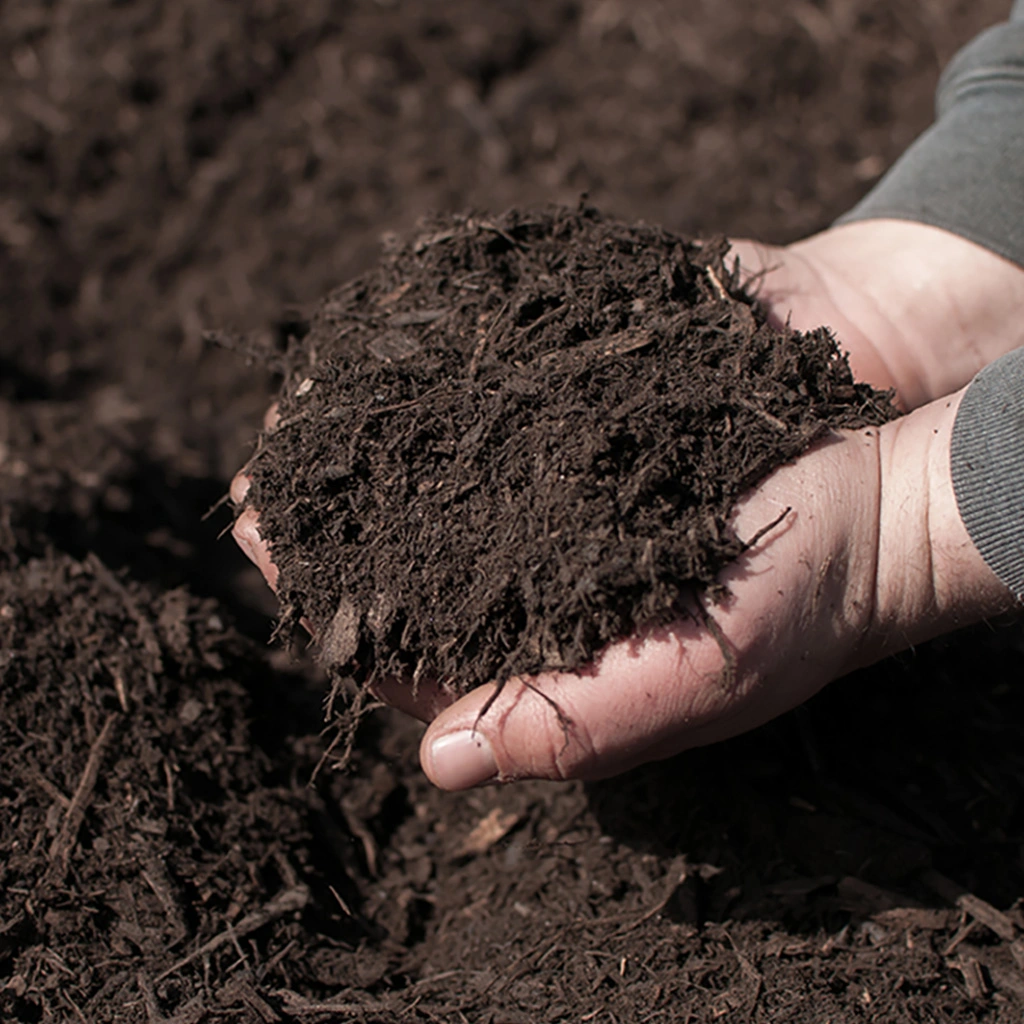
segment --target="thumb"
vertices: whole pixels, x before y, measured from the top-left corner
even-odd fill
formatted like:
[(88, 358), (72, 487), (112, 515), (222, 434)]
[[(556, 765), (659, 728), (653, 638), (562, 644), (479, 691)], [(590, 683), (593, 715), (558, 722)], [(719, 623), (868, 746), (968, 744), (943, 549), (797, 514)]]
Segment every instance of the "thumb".
[(706, 631), (687, 619), (648, 636), (612, 645), (583, 674), (553, 673), (481, 687), (463, 697), (436, 717), (423, 737), (420, 754), (425, 773), (440, 789), (459, 790), (487, 783), (525, 779), (590, 779), (613, 775), (643, 762), (667, 756), (680, 748), (680, 732), (686, 732), (686, 746), (710, 742), (750, 727), (741, 721), (741, 713), (727, 714), (730, 707), (737, 708), (737, 690), (715, 685), (726, 663), (721, 648)]

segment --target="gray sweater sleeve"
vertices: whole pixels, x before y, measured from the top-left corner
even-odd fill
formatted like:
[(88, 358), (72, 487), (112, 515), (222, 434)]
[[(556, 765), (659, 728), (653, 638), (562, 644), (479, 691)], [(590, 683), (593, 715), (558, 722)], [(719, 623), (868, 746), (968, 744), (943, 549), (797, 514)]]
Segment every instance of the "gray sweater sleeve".
[(959, 511), (969, 535), (987, 564), (1014, 593), (1018, 600), (1024, 600), (1024, 348), (1020, 348), (989, 365), (976, 376), (963, 397), (954, 425), (951, 446), (951, 466), (953, 485)]
[(960, 234), (1019, 264), (1024, 265), (1024, 0), (1016, 0), (1008, 22), (989, 28), (958, 53), (941, 77), (937, 95), (937, 118), (933, 126), (920, 137), (867, 196), (839, 222), (891, 217), (922, 222)]
[[(869, 195), (840, 222), (886, 217), (918, 221), (952, 231), (1024, 266), (1024, 0), (1016, 0), (1008, 22), (989, 29), (960, 51), (943, 74), (937, 94), (937, 121), (904, 155)], [(950, 466), (958, 508), (967, 531), (985, 561), (1020, 601), (1024, 601), (1024, 351), (1024, 347), (997, 360), (978, 374), (965, 393), (955, 421), (951, 445)]]

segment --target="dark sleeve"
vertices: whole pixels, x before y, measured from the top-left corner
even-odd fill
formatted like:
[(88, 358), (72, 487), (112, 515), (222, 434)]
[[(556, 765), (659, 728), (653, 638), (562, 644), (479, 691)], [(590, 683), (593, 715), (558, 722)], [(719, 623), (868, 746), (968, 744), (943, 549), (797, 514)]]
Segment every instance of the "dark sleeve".
[(1019, 348), (989, 365), (974, 378), (963, 397), (953, 428), (950, 463), (954, 490), (960, 514), (970, 536), (986, 563), (1020, 600), (1024, 601), (1024, 348)]
[(1008, 21), (985, 31), (957, 54), (942, 76), (937, 93), (937, 120), (909, 149), (864, 200), (838, 222), (892, 217), (922, 222), (954, 232), (1024, 266), (1024, 0), (1016, 0)]

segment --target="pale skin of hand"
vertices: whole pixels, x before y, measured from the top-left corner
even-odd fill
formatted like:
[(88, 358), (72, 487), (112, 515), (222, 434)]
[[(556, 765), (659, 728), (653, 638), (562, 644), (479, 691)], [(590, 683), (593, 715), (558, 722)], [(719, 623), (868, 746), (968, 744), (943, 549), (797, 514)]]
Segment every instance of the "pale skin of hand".
[[(770, 476), (738, 504), (732, 524), (740, 537), (751, 537), (788, 507), (787, 518), (721, 575), (729, 596), (707, 606), (732, 654), (729, 673), (721, 646), (697, 618), (608, 647), (583, 674), (552, 674), (508, 682), (485, 715), (481, 715), (495, 688), (488, 685), (456, 700), (441, 687), (424, 688), (414, 700), (409, 687), (398, 682), (380, 688), (382, 699), (431, 723), (422, 740), (421, 763), (431, 780), (446, 790), (524, 778), (597, 778), (745, 731), (800, 703), (834, 678), (933, 636), (1014, 608), (1013, 597), (982, 561), (959, 518), (949, 474), (949, 439), (964, 385), (987, 363), (1024, 343), (1024, 333), (1012, 311), (1024, 308), (1024, 270), (980, 247), (941, 230), (910, 222), (878, 220), (841, 226), (782, 249), (739, 240), (732, 250), (775, 319), (806, 330), (824, 323), (832, 326), (858, 378), (896, 391), (898, 400), (911, 414), (881, 428), (836, 435)], [(278, 575), (251, 508), (236, 521), (234, 536), (274, 587)], [(231, 491), (241, 506), (248, 482), (240, 474)]]

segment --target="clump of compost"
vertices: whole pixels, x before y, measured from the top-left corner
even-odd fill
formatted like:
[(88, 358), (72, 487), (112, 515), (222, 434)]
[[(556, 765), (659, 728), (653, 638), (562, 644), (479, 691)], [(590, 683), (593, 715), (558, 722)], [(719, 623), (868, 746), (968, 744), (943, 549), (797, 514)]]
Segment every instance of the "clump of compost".
[(715, 589), (718, 572), (745, 549), (727, 522), (736, 499), (774, 468), (795, 457), (830, 429), (881, 423), (895, 415), (888, 396), (856, 382), (829, 332), (775, 329), (755, 300), (741, 290), (724, 242), (690, 242), (656, 226), (621, 223), (584, 206), (431, 219), (407, 242), (390, 241), (377, 269), (329, 294), (289, 343), (278, 425), (264, 434), (250, 467), (251, 498), (280, 574), (281, 628), (287, 635), (303, 619), (314, 629), (326, 665), (364, 686), (383, 676), (439, 680), (461, 693), (483, 683), (550, 669), (576, 670), (612, 641), (679, 616), (685, 596)]

